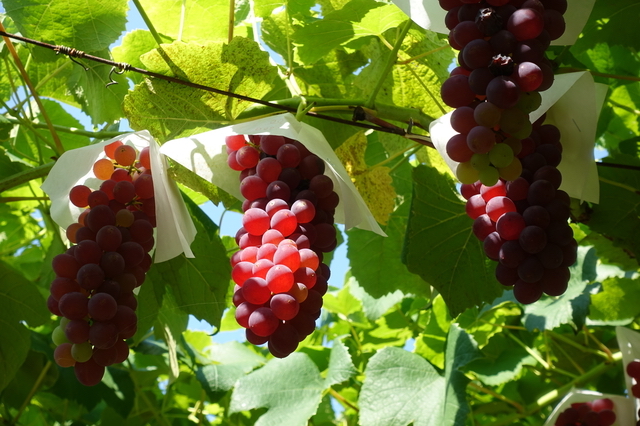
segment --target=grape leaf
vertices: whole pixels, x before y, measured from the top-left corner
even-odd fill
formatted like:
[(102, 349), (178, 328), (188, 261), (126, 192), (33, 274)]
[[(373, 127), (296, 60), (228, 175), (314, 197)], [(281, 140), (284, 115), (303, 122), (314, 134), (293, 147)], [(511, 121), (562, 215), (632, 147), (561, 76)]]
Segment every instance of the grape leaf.
[(193, 315), (200, 320), (204, 320), (215, 327), (219, 327), (221, 318), (226, 306), (226, 296), (230, 278), (230, 267), (225, 249), (216, 231), (217, 227), (201, 210), (197, 205), (187, 198), (186, 203), (196, 226), (197, 234), (191, 247), (195, 257), (189, 259), (183, 254), (166, 262), (158, 263), (153, 265), (161, 279), (170, 286), (177, 305), (185, 313)]
[(215, 25), (214, 22), (220, 23), (220, 16), (227, 16), (229, 12), (229, 5), (227, 0), (192, 0), (186, 3), (178, 2), (171, 0), (141, 0), (141, 4), (158, 32), (175, 39), (179, 39), (188, 42), (204, 42), (214, 40), (226, 40), (228, 35), (228, 26), (226, 20), (223, 25)]
[[(347, 231), (348, 239), (347, 255), (350, 261), (351, 273), (366, 292), (374, 298), (379, 298), (392, 292), (397, 289), (406, 294), (430, 295), (429, 287), (421, 277), (410, 272), (405, 264), (403, 264), (398, 254), (402, 251), (410, 206), (409, 200), (405, 197), (390, 216), (387, 225), (381, 227), (388, 237), (383, 237), (374, 233), (355, 228)], [(410, 173), (411, 167), (407, 164), (403, 164), (398, 167), (393, 175), (394, 185), (399, 194), (408, 194), (410, 186)]]
[(583, 33), (576, 43), (572, 50), (579, 51), (583, 49), (588, 48), (600, 43), (604, 43), (610, 45), (621, 45), (630, 50), (636, 50), (640, 49), (640, 43), (635, 35), (635, 28), (640, 17), (640, 5), (636, 2), (629, 2), (625, 0), (609, 0), (605, 1), (596, 1), (593, 9), (588, 21), (583, 29)]
[[(346, 43), (356, 37), (361, 37), (371, 35), (376, 35), (366, 28), (361, 28), (355, 24), (362, 21), (370, 10), (384, 6), (383, 4), (372, 0), (353, 0), (346, 4), (342, 9), (330, 12), (321, 19), (316, 20), (304, 26), (299, 27), (292, 36), (294, 43), (298, 44), (298, 53), (303, 63), (313, 64), (330, 52), (334, 48)], [(323, 43), (317, 43), (320, 38)]]
[(590, 319), (601, 322), (615, 322), (619, 324), (621, 321), (627, 323), (632, 321), (640, 312), (640, 279), (613, 277), (602, 281), (603, 291), (597, 294), (591, 296), (591, 303), (589, 317)]
[(265, 407), (269, 410), (260, 417), (255, 426), (305, 426), (308, 420), (316, 411), (321, 399), (324, 384), (317, 367), (306, 354), (296, 352), (283, 359), (272, 359), (263, 367), (239, 379), (232, 394), (229, 411), (233, 413)]
[(525, 306), (522, 321), (524, 325), (529, 331), (538, 330), (551, 330), (563, 324), (573, 324), (578, 330), (584, 323), (590, 301), (589, 294), (585, 292), (588, 284), (596, 278), (595, 268), (597, 261), (594, 248), (580, 246), (578, 250), (578, 261), (570, 267), (571, 275), (567, 291), (559, 297), (545, 297), (530, 305)]
[(217, 363), (198, 367), (196, 373), (196, 377), (210, 397), (215, 399), (219, 398), (232, 388), (237, 380), (265, 361), (264, 358), (245, 346), (237, 342), (234, 341), (210, 347), (211, 360)]
[[(269, 63), (268, 53), (261, 50), (258, 44), (246, 38), (236, 37), (228, 44), (210, 42), (202, 44), (175, 42), (143, 55), (141, 59), (143, 63), (149, 70), (163, 74), (172, 74), (192, 82), (256, 98), (260, 98), (270, 90), (277, 75), (276, 68)], [(233, 119), (250, 104), (233, 98), (159, 80), (146, 80), (134, 88), (124, 100), (124, 111), (134, 129), (148, 129), (156, 138), (162, 141), (198, 133), (221, 126), (220, 122)], [(165, 59), (170, 62), (171, 68), (166, 64)]]
[[(598, 171), (601, 178), (606, 180), (601, 180), (600, 203), (592, 206), (593, 211), (590, 218), (586, 223), (591, 229), (613, 239), (613, 243), (626, 250), (637, 259), (640, 254), (640, 239), (636, 237), (640, 234), (640, 175), (637, 171), (605, 167), (601, 167)], [(640, 159), (625, 155), (619, 155), (615, 157), (607, 157), (607, 162), (640, 166)]]
[(137, 314), (138, 316), (138, 327), (133, 339), (138, 344), (146, 335), (148, 331), (156, 321), (161, 306), (162, 306), (165, 289), (163, 278), (156, 268), (152, 266), (148, 272), (144, 283), (141, 287), (137, 296), (138, 304)]
[(115, 41), (125, 29), (127, 6), (127, 0), (114, 0), (106, 2), (99, 0), (73, 0), (61, 1), (39, 0), (4, 0), (3, 5), (7, 14), (11, 17), (23, 36), (57, 45), (66, 45), (83, 51), (94, 52), (106, 49)]
[(493, 276), (493, 265), (489, 266), (481, 245), (472, 232), (472, 222), (465, 213), (464, 204), (456, 194), (452, 179), (427, 166), (419, 166), (413, 170), (414, 190), (403, 252), (403, 259), (409, 271), (419, 275), (441, 293), (453, 317), (467, 309), (494, 299), (502, 293), (503, 289)]
[(390, 308), (399, 302), (404, 298), (404, 294), (399, 289), (393, 292), (379, 298), (375, 298), (365, 291), (365, 289), (361, 286), (359, 284), (355, 277), (351, 276), (351, 271), (348, 271), (346, 278), (345, 286), (348, 286), (351, 293), (354, 296), (361, 302), (363, 311), (367, 318), (372, 321), (376, 320), (386, 313)]
[[(434, 367), (421, 357), (398, 348), (387, 347), (379, 351), (369, 360), (365, 372), (365, 379), (359, 397), (360, 421), (363, 426), (405, 426), (411, 423), (416, 426), (437, 426), (462, 424), (469, 410), (465, 400), (465, 388), (469, 380), (457, 369), (465, 365), (478, 355), (474, 344), (467, 334), (453, 324), (447, 338), (446, 361), (446, 369), (443, 377)], [(429, 414), (425, 415), (425, 407), (429, 407)]]
[[(145, 66), (140, 58), (144, 54), (153, 50), (158, 46), (150, 31), (140, 29), (136, 29), (125, 34), (120, 45), (112, 49), (112, 53), (114, 61), (128, 63), (132, 66), (145, 69)], [(135, 84), (141, 83), (144, 79), (144, 75), (137, 73), (128, 73), (127, 76), (133, 80)], [(162, 42), (169, 43), (173, 41), (171, 38), (161, 35)]]
[(429, 320), (423, 332), (418, 335), (415, 344), (415, 353), (422, 356), (438, 368), (444, 369), (445, 359), (445, 348), (447, 336), (450, 326), (451, 318), (448, 313), (446, 305), (442, 297), (439, 295), (433, 299), (432, 306), (429, 313)]
[(480, 359), (475, 360), (466, 366), (465, 371), (470, 371), (484, 383), (491, 386), (496, 386), (514, 379), (520, 374), (524, 365), (534, 365), (538, 362), (519, 345), (513, 345), (513, 342), (502, 335), (497, 335), (486, 347), (487, 352), (482, 351), (486, 356)]
[(327, 388), (337, 384), (339, 384), (347, 380), (357, 372), (347, 348), (342, 341), (334, 339), (329, 361), (329, 365), (325, 379), (325, 387)]

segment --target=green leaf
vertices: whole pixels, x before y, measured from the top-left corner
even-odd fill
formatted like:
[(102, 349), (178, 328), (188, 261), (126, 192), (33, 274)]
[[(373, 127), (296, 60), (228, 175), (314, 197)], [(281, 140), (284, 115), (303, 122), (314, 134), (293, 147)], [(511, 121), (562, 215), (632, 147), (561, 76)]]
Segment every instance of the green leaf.
[(514, 304), (506, 302), (497, 304), (496, 306), (486, 307), (482, 309), (474, 308), (468, 309), (456, 318), (457, 324), (473, 337), (478, 344), (478, 348), (483, 348), (489, 341), (492, 337), (501, 331), (500, 326), (505, 325), (515, 317), (518, 317), (521, 313), (520, 309)]
[(524, 365), (536, 365), (538, 362), (519, 345), (514, 345), (512, 341), (506, 338), (503, 334), (499, 334), (492, 339), (485, 347), (486, 351), (483, 351), (484, 358), (475, 360), (467, 365), (465, 370), (471, 372), (486, 385), (493, 386), (499, 385), (515, 379), (519, 376)]
[(329, 361), (329, 365), (325, 379), (325, 387), (327, 388), (337, 384), (339, 384), (347, 380), (357, 372), (347, 348), (341, 340), (334, 340)]
[[(359, 397), (360, 421), (363, 426), (405, 426), (411, 423), (415, 426), (445, 426), (462, 424), (469, 410), (465, 400), (465, 388), (468, 380), (458, 369), (476, 357), (476, 349), (468, 335), (453, 325), (447, 340), (446, 370), (444, 377), (430, 364), (421, 357), (398, 348), (386, 348), (379, 351), (370, 359), (365, 372), (365, 379)], [(428, 406), (428, 416), (424, 411)]]
[(133, 339), (137, 344), (145, 337), (148, 331), (156, 321), (160, 308), (163, 304), (163, 299), (165, 291), (164, 283), (162, 275), (158, 273), (157, 268), (152, 266), (147, 274), (144, 284), (140, 288), (140, 290), (137, 296), (138, 304), (137, 315), (138, 313), (138, 326), (137, 331)]
[[(410, 206), (406, 198), (390, 216), (387, 225), (381, 227), (388, 237), (383, 237), (375, 233), (354, 228), (347, 231), (348, 239), (347, 254), (350, 260), (351, 272), (363, 289), (374, 298), (379, 298), (397, 290), (407, 294), (430, 295), (429, 287), (420, 276), (410, 272), (405, 264), (401, 262), (399, 255), (402, 251)], [(402, 164), (393, 175), (393, 184), (399, 194), (405, 193), (405, 188), (410, 188), (410, 175), (411, 167), (407, 164)]]
[(112, 367), (108, 367), (105, 372), (101, 385), (105, 386), (112, 392), (105, 392), (103, 395), (105, 402), (119, 414), (125, 418), (129, 416), (129, 414), (133, 408), (135, 401), (135, 397), (134, 384), (128, 371), (121, 369)]
[[(128, 63), (132, 66), (145, 69), (145, 67), (140, 58), (142, 55), (154, 50), (158, 45), (149, 30), (136, 29), (129, 32), (123, 37), (121, 45), (112, 49), (112, 53), (114, 61)], [(141, 83), (145, 77), (141, 74), (132, 72), (127, 74), (127, 77), (131, 78), (135, 84)], [(162, 41), (166, 43), (171, 43), (173, 39), (161, 36)]]
[(225, 248), (216, 232), (217, 227), (201, 210), (196, 204), (186, 198), (188, 208), (192, 215), (197, 232), (196, 238), (191, 246), (195, 258), (188, 258), (183, 254), (168, 261), (152, 265), (158, 274), (153, 277), (161, 277), (162, 282), (169, 285), (179, 309), (188, 314), (194, 315), (197, 319), (206, 321), (215, 327), (219, 327), (222, 315), (226, 307), (226, 296), (230, 278), (230, 267)]
[(233, 413), (264, 407), (269, 410), (260, 417), (254, 426), (302, 426), (307, 425), (307, 421), (316, 411), (320, 403), (324, 384), (317, 367), (306, 354), (294, 353), (283, 359), (272, 359), (263, 367), (240, 379), (233, 392), (229, 410)]
[(424, 331), (417, 336), (415, 344), (415, 353), (422, 356), (439, 368), (444, 369), (445, 361), (445, 349), (446, 341), (450, 326), (451, 318), (448, 313), (446, 305), (442, 297), (439, 295), (433, 299), (432, 307), (429, 313), (429, 319)]
[(186, 3), (170, 0), (140, 0), (143, 8), (153, 23), (156, 31), (172, 38), (188, 42), (203, 42), (221, 39), (227, 39), (228, 27), (226, 20), (222, 21), (221, 16), (229, 16), (229, 3), (225, 0), (193, 0)]
[(591, 296), (591, 303), (589, 317), (591, 320), (606, 322), (613, 321), (618, 322), (623, 321), (627, 323), (640, 314), (640, 279), (613, 277), (602, 281), (603, 290), (599, 293)]
[(409, 271), (419, 275), (442, 294), (452, 316), (456, 316), (466, 309), (493, 300), (502, 293), (503, 289), (493, 276), (493, 267), (485, 257), (481, 244), (472, 232), (472, 222), (465, 213), (464, 204), (457, 195), (452, 179), (427, 166), (418, 166), (413, 170), (414, 190), (404, 246), (403, 257)]
[(237, 342), (228, 342), (220, 345), (215, 345), (211, 347), (211, 359), (218, 363), (199, 367), (196, 372), (196, 377), (210, 397), (216, 401), (235, 385), (236, 381), (259, 365), (263, 364), (265, 360), (264, 358), (245, 346)]
[(594, 248), (589, 247), (578, 247), (578, 261), (570, 268), (571, 276), (567, 290), (563, 295), (556, 297), (545, 297), (533, 304), (525, 306), (522, 321), (524, 325), (529, 331), (538, 330), (551, 330), (563, 324), (571, 324), (577, 329), (581, 328), (587, 314), (590, 300), (589, 295), (585, 291), (589, 282), (595, 279), (595, 268), (597, 261)]
[(99, 0), (4, 0), (3, 5), (7, 14), (11, 17), (24, 36), (56, 45), (64, 45), (88, 52), (94, 52), (106, 49), (115, 41), (125, 29), (127, 6), (127, 0), (114, 0), (106, 2)]
[[(355, 38), (371, 35), (377, 35), (382, 33), (371, 33), (368, 28), (355, 25), (364, 19), (371, 10), (384, 5), (373, 0), (353, 0), (346, 4), (344, 8), (329, 13), (320, 19), (299, 28), (293, 35), (293, 41), (298, 45), (298, 53), (302, 61), (307, 64), (313, 64), (327, 54), (333, 49)], [(375, 16), (373, 16), (371, 25), (375, 25)], [(320, 38), (323, 43), (317, 43)]]
[[(212, 43), (201, 44), (176, 42), (168, 45), (162, 45), (162, 50), (157, 49), (142, 56), (141, 60), (149, 70), (163, 74), (168, 74), (200, 84), (256, 98), (260, 98), (272, 88), (277, 71), (269, 62), (267, 53), (261, 50), (258, 44), (246, 38), (235, 37), (230, 44)], [(145, 80), (126, 96), (124, 103), (124, 110), (133, 128), (149, 130), (156, 138), (163, 141), (202, 132), (220, 126), (221, 122), (233, 119), (248, 106), (247, 102), (185, 86), (158, 80)], [(170, 61), (171, 69), (165, 61), (166, 57)]]
[(351, 276), (350, 270), (347, 274), (345, 286), (349, 287), (351, 294), (357, 298), (361, 302), (363, 310), (367, 318), (372, 321), (376, 320), (386, 313), (390, 308), (398, 303), (404, 298), (404, 294), (399, 290), (388, 294), (379, 298), (375, 298), (367, 293), (359, 284), (355, 277)]

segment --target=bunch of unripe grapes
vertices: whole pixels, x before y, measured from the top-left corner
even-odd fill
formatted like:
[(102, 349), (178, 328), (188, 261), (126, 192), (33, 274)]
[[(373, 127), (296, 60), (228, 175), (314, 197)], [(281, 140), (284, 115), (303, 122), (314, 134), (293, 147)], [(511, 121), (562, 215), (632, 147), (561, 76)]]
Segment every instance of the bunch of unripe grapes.
[[(635, 360), (628, 363), (626, 367), (626, 373), (632, 378), (633, 382), (631, 389), (631, 393), (634, 398), (640, 399), (640, 360)], [(636, 421), (636, 426), (640, 426), (640, 420)], [(640, 410), (638, 410), (637, 417), (640, 418)]]
[(440, 0), (440, 4), (447, 12), (445, 23), (450, 30), (449, 41), (453, 48), (460, 50), (458, 57), (459, 66), (453, 70), (441, 89), (443, 102), (455, 109), (451, 117), (451, 126), (459, 133), (448, 141), (446, 149), (450, 158), (459, 163), (455, 174), (462, 183), (472, 183), (479, 180), (487, 186), (494, 185), (499, 179), (514, 180), (521, 174), (520, 151), (537, 150), (536, 141), (531, 139), (532, 124), (529, 119), (529, 113), (536, 110), (541, 104), (540, 92), (550, 88), (554, 79), (551, 63), (544, 55), (551, 41), (563, 35), (565, 27), (563, 15), (567, 7), (566, 0)]
[(323, 304), (322, 297), (327, 291), (330, 268), (322, 262), (324, 253), (333, 251), (337, 244), (334, 214), (340, 198), (333, 189), (333, 180), (324, 174), (325, 162), (298, 141), (277, 135), (234, 135), (226, 138), (228, 164), (233, 170), (240, 171), (240, 190), (243, 197), (243, 227), (235, 234), (240, 250), (231, 257), (232, 278), (236, 284), (233, 299), (238, 324), (245, 328), (247, 341), (256, 345), (268, 344), (269, 351), (276, 357), (283, 358), (294, 352), (300, 341), (313, 332)]
[(574, 403), (559, 415), (553, 426), (610, 426), (614, 424), (616, 420), (616, 415), (613, 410), (614, 406), (612, 399), (604, 398), (588, 402), (580, 403)]
[(60, 325), (53, 330), (52, 339), (57, 346), (54, 352), (55, 360), (60, 367), (74, 367), (76, 377), (82, 385), (93, 386), (100, 382), (107, 366), (125, 361), (130, 353), (126, 340), (137, 332), (137, 301), (133, 291), (144, 282), (146, 273), (152, 262), (149, 252), (154, 247), (155, 208), (153, 182), (148, 148), (143, 148), (139, 154), (133, 147), (117, 141), (104, 147), (106, 157), (95, 162), (93, 169), (95, 177), (103, 181), (99, 189), (93, 190), (82, 184), (70, 189), (69, 198), (72, 204), (84, 209), (77, 220), (66, 229), (66, 235), (73, 245), (64, 253), (53, 257), (52, 267), (56, 277), (51, 284), (48, 305), (50, 312), (61, 317)]

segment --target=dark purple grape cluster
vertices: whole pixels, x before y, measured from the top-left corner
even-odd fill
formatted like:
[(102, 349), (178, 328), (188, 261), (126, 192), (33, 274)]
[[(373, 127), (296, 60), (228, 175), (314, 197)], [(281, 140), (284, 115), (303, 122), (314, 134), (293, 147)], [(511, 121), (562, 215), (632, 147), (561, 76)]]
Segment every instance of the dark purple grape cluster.
[[(640, 399), (640, 360), (633, 360), (627, 364), (625, 370), (632, 380), (633, 384), (631, 388), (631, 395), (635, 398)], [(636, 421), (636, 426), (640, 426), (640, 420)], [(637, 413), (637, 418), (640, 418), (640, 409)]]
[(616, 415), (614, 411), (614, 404), (612, 399), (604, 398), (588, 402), (580, 403), (574, 403), (560, 414), (556, 420), (553, 426), (610, 426), (614, 424), (616, 420)]
[(99, 160), (94, 164), (93, 171), (97, 178), (103, 180), (99, 190), (94, 191), (83, 185), (72, 187), (69, 197), (72, 204), (85, 209), (80, 215), (77, 222), (67, 228), (66, 235), (73, 244), (65, 253), (53, 257), (52, 264), (56, 277), (51, 284), (48, 305), (50, 312), (61, 317), (60, 325), (54, 329), (52, 338), (56, 346), (54, 357), (60, 367), (74, 367), (77, 379), (84, 385), (93, 386), (100, 382), (107, 366), (125, 361), (130, 353), (126, 340), (137, 332), (137, 301), (133, 291), (143, 283), (152, 262), (149, 252), (154, 246), (155, 209), (153, 184), (148, 148), (144, 148), (139, 155), (134, 148), (119, 141), (105, 147), (106, 158)]
[(557, 167), (561, 157), (559, 135), (556, 126), (536, 124), (528, 139), (533, 142), (526, 144), (520, 154), (523, 166), (521, 176), (512, 181), (499, 180), (495, 185), (485, 186), (479, 181), (472, 184), (462, 184), (460, 191), (467, 201), (466, 212), (474, 220), (473, 232), (483, 244), (485, 255), (498, 263), (495, 274), (498, 281), (505, 286), (513, 286), (516, 299), (522, 303), (534, 303), (545, 293), (551, 296), (559, 296), (566, 291), (570, 275), (569, 267), (576, 261), (578, 246), (568, 222), (570, 214), (570, 199), (567, 193), (559, 188), (563, 177)]
[(441, 87), (441, 97), (448, 106), (456, 108), (451, 117), (451, 126), (458, 133), (449, 140), (446, 147), (449, 157), (459, 163), (456, 174), (461, 183), (472, 183), (478, 180), (488, 186), (494, 185), (499, 179), (514, 180), (520, 175), (521, 165), (517, 155), (533, 129), (528, 115), (542, 104), (539, 92), (550, 88), (554, 80), (553, 68), (544, 54), (551, 41), (560, 37), (566, 28), (563, 15), (567, 8), (567, 0), (440, 0), (440, 4), (447, 12), (445, 23), (450, 30), (449, 38), (450, 46), (460, 51), (458, 57), (459, 65)]
[(275, 135), (235, 135), (226, 138), (229, 166), (240, 173), (240, 188), (243, 198), (243, 226), (236, 235), (236, 241), (241, 249), (231, 257), (232, 278), (236, 284), (233, 299), (238, 324), (245, 328), (247, 341), (256, 345), (267, 343), (269, 351), (276, 357), (283, 358), (295, 351), (299, 342), (313, 332), (323, 304), (322, 297), (327, 291), (330, 268), (322, 262), (324, 253), (333, 251), (337, 245), (334, 214), (340, 198), (333, 189), (333, 180), (324, 174), (326, 163), (298, 141)]

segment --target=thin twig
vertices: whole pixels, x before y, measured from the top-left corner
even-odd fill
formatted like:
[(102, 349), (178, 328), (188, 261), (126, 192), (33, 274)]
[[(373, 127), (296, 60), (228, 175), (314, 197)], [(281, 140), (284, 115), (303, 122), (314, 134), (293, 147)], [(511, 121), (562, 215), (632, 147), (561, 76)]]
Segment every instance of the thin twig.
[(526, 408), (517, 402), (510, 399), (492, 390), (493, 389), (486, 388), (472, 381), (467, 385), (474, 389), (492, 396), (506, 403), (515, 407), (519, 412), (524, 413)]
[(597, 161), (595, 165), (599, 166), (624, 169), (640, 171), (640, 166), (636, 166), (621, 164), (611, 163), (607, 162)]
[(39, 108), (42, 116), (46, 122), (55, 144), (55, 149), (59, 155), (64, 152), (64, 148), (59, 137), (56, 132), (49, 116), (44, 107), (35, 87), (32, 83), (14, 47), (12, 42), (9, 38), (2, 23), (0, 21), (0, 33), (4, 36), (4, 40), (7, 47), (14, 60), (14, 62), (18, 68), (23, 79)]
[(40, 386), (46, 375), (49, 369), (52, 365), (52, 361), (47, 361), (47, 362), (41, 371), (28, 394), (19, 409), (18, 412), (14, 418), (12, 423), (16, 425), (20, 417), (26, 408), (27, 404), (29, 403)]
[(143, 20), (147, 26), (154, 39), (158, 45), (162, 45), (162, 40), (160, 36), (153, 25), (150, 19), (146, 13), (139, 0), (133, 0), (134, 5), (140, 14)]
[(332, 388), (329, 388), (329, 393), (337, 400), (344, 405), (345, 405), (357, 412), (359, 412), (359, 408), (345, 398)]

